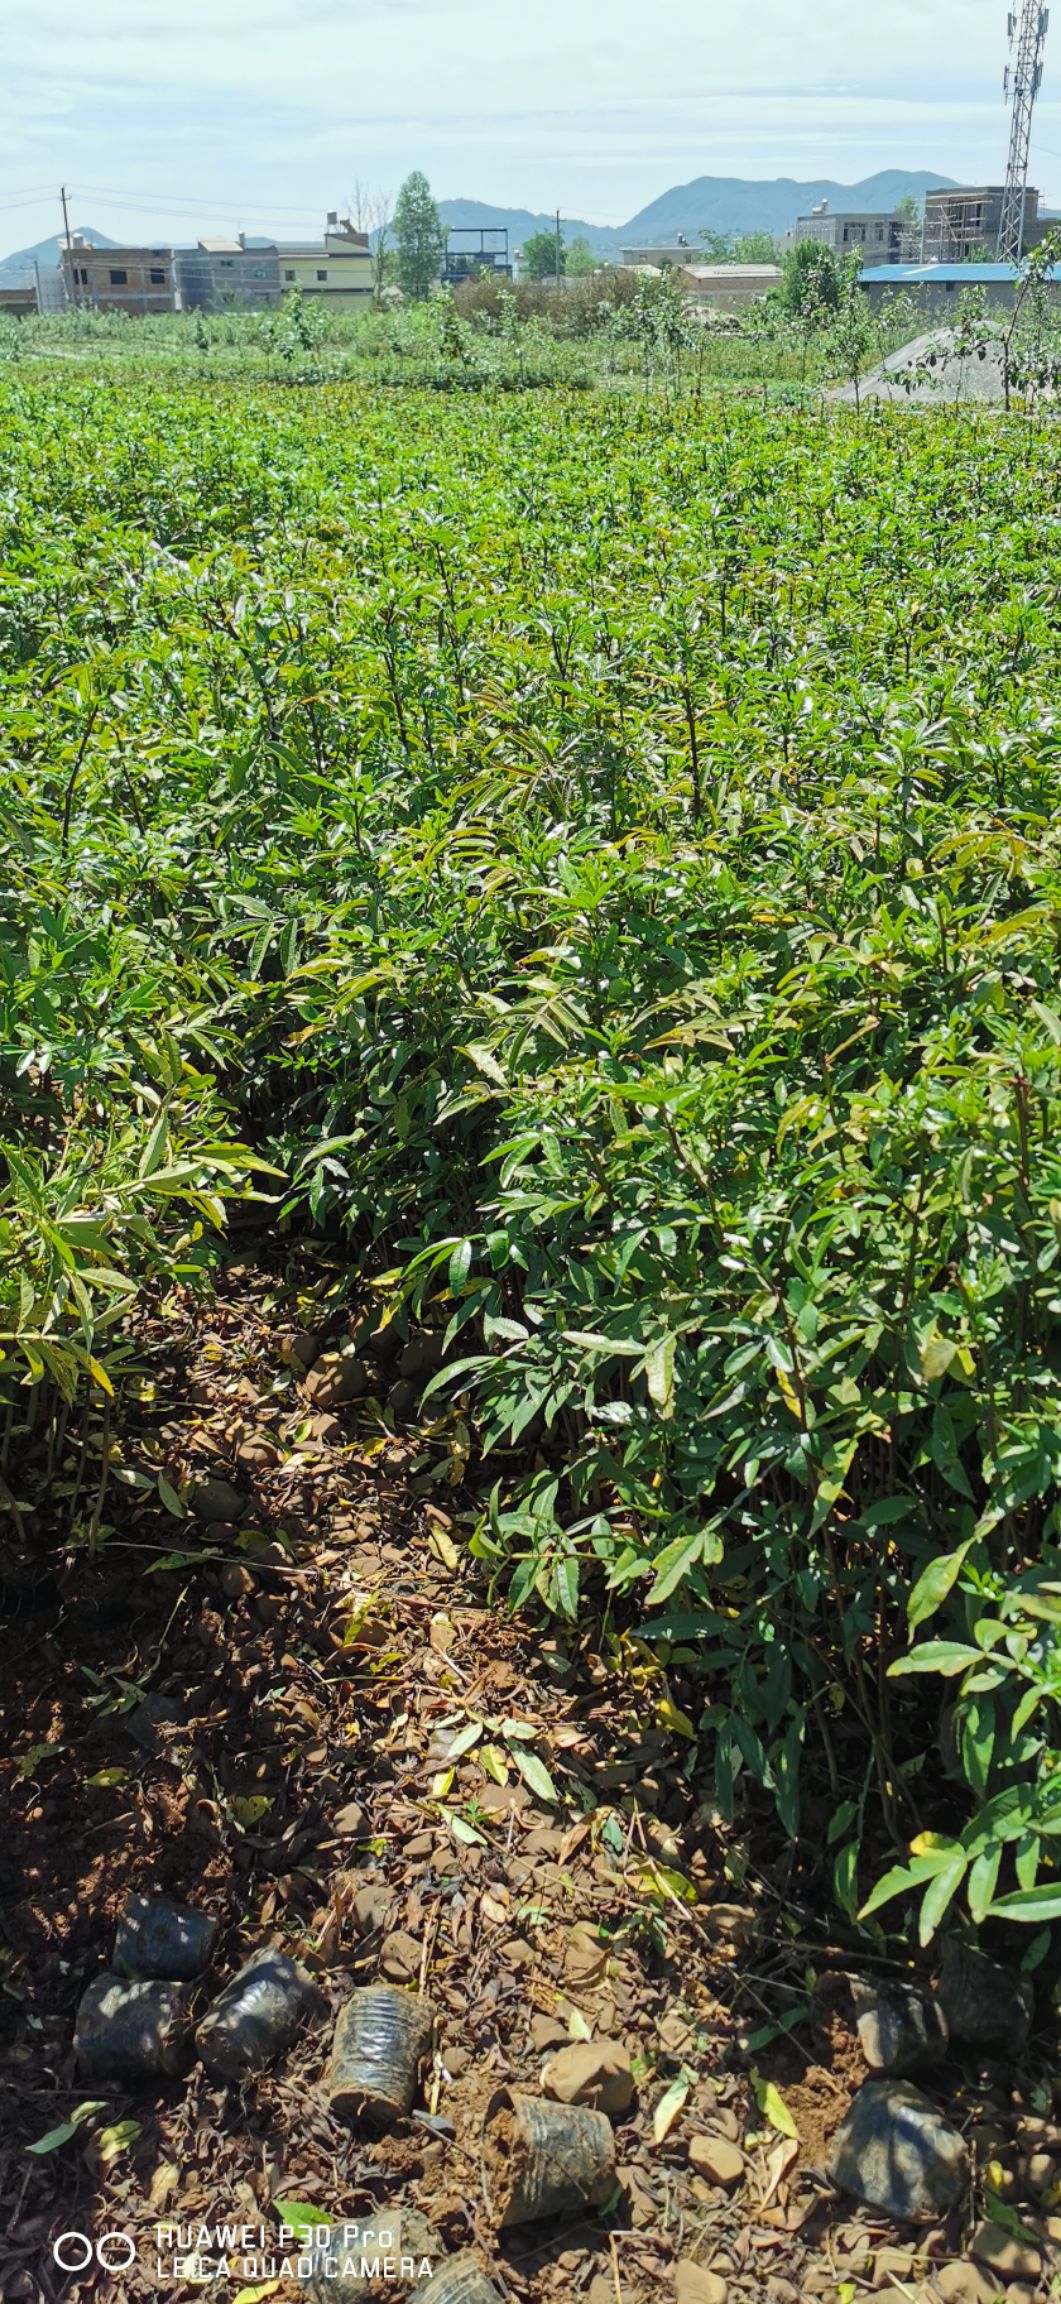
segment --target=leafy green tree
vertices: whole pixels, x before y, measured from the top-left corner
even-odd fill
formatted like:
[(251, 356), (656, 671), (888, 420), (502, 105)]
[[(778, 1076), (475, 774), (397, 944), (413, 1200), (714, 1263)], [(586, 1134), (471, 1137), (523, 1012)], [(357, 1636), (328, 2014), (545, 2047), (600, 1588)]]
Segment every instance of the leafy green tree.
[[(523, 268), (527, 278), (534, 282), (556, 277), (558, 257), (558, 236), (553, 232), (542, 230), (528, 237), (523, 247)], [(559, 268), (562, 275), (567, 270), (567, 253), (561, 233), (559, 240)]]
[(914, 193), (910, 193), (897, 203), (895, 213), (902, 220), (905, 238), (920, 240), (922, 227), (922, 211), (921, 204)]
[(787, 310), (805, 320), (820, 316), (823, 320), (838, 310), (841, 296), (841, 270), (832, 252), (817, 240), (800, 241), (786, 255), (782, 264), (781, 298)]
[(735, 242), (733, 250), (733, 261), (743, 264), (776, 264), (779, 259), (778, 245), (773, 235), (765, 231), (753, 231), (740, 236)]
[(588, 240), (584, 235), (579, 235), (572, 242), (570, 248), (566, 250), (565, 271), (575, 277), (588, 276), (598, 269), (598, 261)]
[(412, 300), (425, 300), (439, 276), (445, 244), (445, 231), (427, 179), (421, 171), (414, 171), (400, 188), (394, 215), (398, 282), (404, 294)]
[(702, 260), (709, 263), (725, 263), (731, 261), (732, 247), (730, 235), (722, 233), (710, 228), (703, 228), (699, 236)]

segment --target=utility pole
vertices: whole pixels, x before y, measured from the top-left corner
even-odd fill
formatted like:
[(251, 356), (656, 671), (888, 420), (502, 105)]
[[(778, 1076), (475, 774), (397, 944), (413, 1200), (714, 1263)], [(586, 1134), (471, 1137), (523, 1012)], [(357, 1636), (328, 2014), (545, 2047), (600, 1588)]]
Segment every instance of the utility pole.
[(1011, 47), (1016, 39), (1016, 55), (1012, 71), (1007, 67), (1004, 85), (1006, 95), (1011, 95), (1011, 120), (1009, 154), (997, 246), (998, 261), (1019, 265), (1024, 251), (1027, 192), (1033, 110), (1042, 82), (1045, 39), (1049, 21), (1049, 11), (1036, 0), (1020, 0), (1019, 16), (1010, 12), (1008, 23)]
[[(71, 250), (71, 240), (67, 204), (67, 190), (64, 184), (60, 189), (60, 194), (64, 225), (64, 240), (67, 251)], [(73, 300), (76, 306), (80, 303), (77, 279), (77, 268), (73, 261), (71, 252), (70, 271), (73, 288)]]

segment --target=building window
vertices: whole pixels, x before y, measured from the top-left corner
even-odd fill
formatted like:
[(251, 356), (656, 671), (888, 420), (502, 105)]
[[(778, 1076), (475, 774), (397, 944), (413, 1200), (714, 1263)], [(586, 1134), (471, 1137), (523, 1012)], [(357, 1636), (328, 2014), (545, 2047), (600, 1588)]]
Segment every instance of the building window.
[(111, 268), (109, 275), (110, 284), (114, 286), (122, 286), (127, 285), (128, 276), (125, 268)]
[(261, 279), (265, 277), (265, 268), (262, 266), (255, 266), (252, 273), (252, 277), (256, 279)]
[(151, 268), (149, 274), (150, 285), (165, 286), (165, 273), (163, 269), (159, 268)]
[(87, 286), (88, 282), (88, 272), (87, 267), (81, 267), (78, 274), (80, 283)]
[(317, 281), (327, 281), (328, 275), (326, 269), (317, 269), (316, 274)]
[(294, 282), (296, 275), (294, 269), (285, 270), (284, 277), (286, 282)]

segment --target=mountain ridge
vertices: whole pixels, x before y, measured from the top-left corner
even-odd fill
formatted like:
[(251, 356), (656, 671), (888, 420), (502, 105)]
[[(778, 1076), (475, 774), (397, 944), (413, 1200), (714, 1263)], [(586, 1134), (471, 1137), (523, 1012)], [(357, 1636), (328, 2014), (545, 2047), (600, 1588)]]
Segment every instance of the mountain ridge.
[[(33, 283), (37, 264), (44, 270), (56, 269), (60, 260), (60, 236), (56, 234), (27, 248), (14, 252), (0, 260), (0, 287), (11, 288)], [(95, 247), (114, 247), (121, 244), (91, 225), (77, 228)]]
[[(758, 180), (704, 176), (671, 188), (619, 226), (597, 226), (581, 219), (560, 217), (567, 241), (581, 234), (599, 255), (618, 255), (620, 248), (654, 240), (672, 241), (683, 231), (694, 243), (704, 229), (735, 236), (754, 231), (767, 231), (779, 236), (789, 230), (797, 218), (825, 198), (834, 207), (870, 213), (889, 212), (910, 193), (921, 200), (929, 189), (950, 188), (954, 180), (931, 170), (882, 170), (850, 185), (826, 178), (807, 180), (784, 178)], [(511, 244), (518, 245), (533, 232), (554, 230), (556, 216), (469, 199), (439, 201), (440, 216), (448, 228), (507, 226)]]

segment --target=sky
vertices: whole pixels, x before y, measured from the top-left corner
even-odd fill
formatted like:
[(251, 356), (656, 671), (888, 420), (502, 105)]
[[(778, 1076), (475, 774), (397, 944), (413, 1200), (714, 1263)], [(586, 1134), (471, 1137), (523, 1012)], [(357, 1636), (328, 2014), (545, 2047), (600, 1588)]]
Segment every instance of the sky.
[[(769, 1), (738, 9), (728, 0), (670, 0), (666, 12), (635, 0), (289, 0), (65, 0), (7, 0), (0, 102), (0, 252), (29, 244), (60, 227), (59, 184), (70, 186), (70, 222), (134, 240), (196, 237), (206, 231), (316, 233), (327, 209), (356, 207), (358, 192), (395, 191), (412, 167), (424, 169), (438, 198), (469, 197), (619, 225), (669, 187), (703, 174), (856, 180), (883, 167), (929, 168), (964, 181), (998, 181), (1004, 173), (1007, 134), (1002, 92), (1008, 0)], [(1061, 205), (1061, 17), (1048, 40), (1032, 174), (1050, 205)]]

